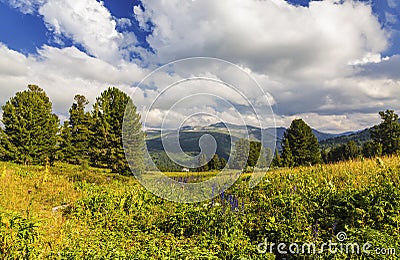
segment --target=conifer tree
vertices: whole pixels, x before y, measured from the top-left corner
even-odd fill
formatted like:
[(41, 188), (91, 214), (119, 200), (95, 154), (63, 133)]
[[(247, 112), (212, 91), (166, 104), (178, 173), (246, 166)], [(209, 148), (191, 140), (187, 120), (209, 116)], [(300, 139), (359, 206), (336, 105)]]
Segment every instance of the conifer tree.
[(141, 128), (140, 115), (136, 112), (136, 108), (128, 96), (119, 89), (112, 87), (104, 91), (96, 100), (92, 114), (92, 124), (91, 131), (93, 132), (91, 140), (91, 154), (92, 161), (97, 166), (110, 168), (113, 172), (117, 172), (123, 174), (129, 174), (130, 170), (125, 154), (123, 143), (123, 132), (124, 116), (129, 102), (128, 111), (127, 111), (129, 120), (124, 126), (126, 131), (125, 136), (128, 156), (131, 160), (129, 163), (139, 170), (143, 169), (143, 146), (144, 136)]
[(59, 123), (58, 117), (52, 113), (52, 104), (44, 91), (36, 85), (29, 85), (27, 90), (18, 93), (8, 101), (3, 107), (3, 117), (2, 121), (4, 125), (4, 135), (2, 138), (3, 145), (7, 146), (7, 158), (16, 162), (27, 164), (41, 164), (45, 163), (46, 159), (54, 160), (56, 148)]
[[(284, 137), (283, 154), (286, 150), (287, 155), (282, 154), (283, 159), (285, 166), (290, 166), (292, 160), (293, 162), (293, 166), (307, 165), (319, 163), (322, 161), (321, 153), (319, 147), (318, 141), (316, 137), (313, 133), (311, 128), (301, 119), (296, 119), (292, 121), (290, 128), (285, 131)], [(292, 159), (290, 159), (291, 155)]]
[(220, 170), (221, 168), (221, 161), (218, 156), (217, 154), (214, 154), (210, 161), (209, 160), (208, 166), (209, 170)]
[(90, 158), (89, 147), (89, 139), (91, 135), (90, 129), (91, 117), (89, 112), (85, 112), (85, 106), (89, 103), (85, 96), (81, 95), (76, 95), (74, 99), (75, 101), (72, 105), (69, 111), (69, 120), (65, 122), (61, 132), (63, 138), (62, 145), (62, 149), (65, 161), (75, 164), (88, 164)]
[(238, 140), (234, 143), (233, 160), (230, 161), (230, 163), (229, 167), (235, 169), (245, 169), (246, 166), (248, 161), (250, 149), (250, 142), (248, 139), (242, 138)]
[(382, 148), (382, 154), (393, 154), (397, 152), (400, 148), (400, 125), (398, 121), (399, 119), (397, 114), (395, 114), (393, 110), (386, 110), (385, 112), (383, 111), (379, 112), (380, 117), (381, 115), (382, 122), (378, 125), (373, 128), (370, 132), (373, 140), (376, 144), (381, 144)]
[(294, 162), (292, 153), (288, 139), (289, 138), (285, 138), (284, 140), (282, 156), (282, 166), (287, 167), (292, 167), (294, 166)]

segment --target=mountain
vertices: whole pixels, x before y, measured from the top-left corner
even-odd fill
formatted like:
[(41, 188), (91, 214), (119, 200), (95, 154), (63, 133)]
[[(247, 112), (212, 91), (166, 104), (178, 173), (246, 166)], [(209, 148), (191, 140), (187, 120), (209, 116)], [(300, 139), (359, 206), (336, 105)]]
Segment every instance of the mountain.
[[(281, 127), (261, 129), (261, 128), (249, 125), (237, 125), (220, 122), (206, 126), (184, 126), (179, 129), (179, 142), (183, 151), (190, 154), (198, 154), (200, 151), (199, 143), (200, 137), (206, 134), (212, 135), (216, 141), (217, 145), (217, 155), (226, 159), (229, 157), (231, 146), (231, 137), (233, 142), (240, 138), (245, 130), (247, 130), (251, 140), (260, 141), (263, 133), (266, 136), (276, 137), (276, 147), (280, 152), (282, 149), (281, 144), (286, 128)], [(147, 146), (150, 152), (161, 152), (164, 150), (161, 138), (161, 134), (167, 138), (177, 134), (177, 130), (167, 130), (162, 132), (159, 130), (152, 130), (146, 131), (146, 140)], [(327, 145), (330, 144), (335, 144), (339, 142), (344, 142), (349, 138), (357, 138), (356, 134), (349, 132), (341, 134), (336, 134), (326, 133), (313, 129), (313, 132), (316, 136), (321, 144)], [(267, 143), (263, 145), (267, 147), (272, 147), (273, 143)], [(179, 152), (178, 150), (170, 152)]]
[(370, 140), (371, 140), (370, 133), (371, 128), (366, 128), (366, 129), (348, 134), (339, 135), (339, 136), (333, 138), (329, 138), (321, 141), (320, 144), (321, 148), (326, 148), (340, 145), (345, 144), (350, 141), (354, 141), (357, 145), (362, 146), (362, 144)]

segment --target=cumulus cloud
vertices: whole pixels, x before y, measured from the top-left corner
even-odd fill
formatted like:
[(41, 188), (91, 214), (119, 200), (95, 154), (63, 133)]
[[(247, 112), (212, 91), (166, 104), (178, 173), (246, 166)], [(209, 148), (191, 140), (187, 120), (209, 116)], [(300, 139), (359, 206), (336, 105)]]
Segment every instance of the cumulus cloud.
[(152, 33), (147, 38), (148, 42), (156, 51), (154, 58), (166, 62), (183, 57), (194, 56), (208, 56), (221, 58), (241, 64), (250, 68), (254, 71), (271, 75), (297, 77), (302, 79), (317, 77), (334, 77), (341, 73), (346, 73), (348, 69), (347, 64), (354, 60), (362, 59), (367, 55), (378, 54), (387, 47), (387, 38), (370, 6), (359, 2), (346, 1), (342, 4), (338, 4), (333, 1), (324, 1), (310, 2), (310, 8), (294, 6), (282, 0), (266, 1), (243, 1), (237, 0), (226, 2), (206, 0), (202, 1), (162, 1), (150, 0), (143, 2), (144, 10), (140, 7), (135, 7), (135, 14), (143, 29), (148, 29), (148, 22), (154, 25)]
[[(57, 113), (65, 114), (76, 93), (82, 93), (92, 101), (106, 87), (114, 85), (133, 95), (142, 112), (149, 108), (153, 100), (170, 84), (195, 75), (231, 83), (247, 98), (262, 108), (266, 98), (270, 101), (276, 115), (278, 126), (288, 126), (293, 118), (302, 117), (312, 126), (321, 130), (336, 132), (361, 129), (377, 123), (377, 111), (387, 108), (400, 109), (396, 98), (400, 93), (400, 82), (399, 78), (400, 58), (396, 56), (382, 58), (382, 54), (388, 49), (393, 32), (383, 29), (369, 4), (356, 1), (311, 1), (309, 7), (295, 6), (283, 0), (255, 1), (234, 0), (230, 1), (166, 1), (148, 0), (131, 8), (137, 23), (148, 35), (146, 39), (153, 52), (138, 46), (137, 37), (126, 29), (132, 25), (132, 21), (126, 18), (114, 18), (101, 1), (92, 0), (50, 0), (18, 1), (10, 0), (9, 4), (25, 13), (39, 12), (55, 39), (71, 38), (75, 45), (83, 46), (85, 53), (75, 47), (59, 48), (44, 46), (38, 50), (37, 55), (26, 56), (0, 45), (0, 84), (8, 87), (0, 89), (2, 98), (7, 98), (30, 83), (36, 83), (43, 87), (52, 99)], [(186, 120), (187, 113), (196, 113), (200, 108), (215, 117), (206, 116), (186, 121), (194, 124), (216, 122), (217, 118), (223, 118), (233, 123), (242, 123), (230, 110), (239, 108), (249, 125), (258, 123), (250, 113), (246, 114), (245, 103), (236, 93), (229, 91), (222, 85), (200, 82), (184, 84), (164, 96), (149, 116), (152, 126), (159, 124), (173, 102), (198, 91), (213, 93), (234, 101), (231, 108), (224, 107), (216, 100), (198, 96), (189, 102), (184, 110), (171, 112), (167, 121), (171, 126), (180, 120)], [(257, 88), (249, 87), (252, 79), (241, 76), (233, 67), (222, 68), (208, 62), (172, 67), (158, 74), (133, 92), (131, 88), (147, 75), (149, 69), (174, 60), (194, 56), (204, 56), (220, 58), (236, 64), (256, 80), (265, 94), (261, 95)], [(386, 14), (386, 23), (393, 24), (397, 18), (391, 12)], [(132, 60), (132, 54), (141, 55), (141, 60)], [(394, 1), (388, 0), (388, 4), (394, 9), (397, 5)]]
[(38, 8), (46, 2), (46, 0), (2, 0), (0, 1), (8, 4), (12, 7), (20, 10), (22, 13), (27, 14), (32, 14), (36, 12)]
[(114, 62), (121, 59), (120, 46), (124, 39), (123, 35), (116, 30), (116, 22), (111, 15), (107, 8), (104, 7), (103, 3), (95, 0), (84, 0), (80, 1), (66, 0), (49, 0), (39, 8), (39, 12), (43, 17), (46, 24), (56, 35), (64, 35), (72, 39), (77, 43), (81, 44), (87, 50), (89, 54), (109, 62)]
[(118, 66), (113, 66), (106, 62), (96, 58), (91, 57), (74, 47), (64, 48), (63, 49), (46, 46), (39, 50), (39, 54), (26, 56), (15, 51), (11, 50), (4, 45), (0, 43), (0, 69), (1, 73), (0, 82), (0, 104), (5, 104), (6, 101), (18, 91), (24, 90), (28, 84), (37, 84), (46, 91), (53, 103), (53, 108), (55, 112), (65, 118), (69, 108), (73, 101), (74, 96), (79, 93), (84, 95), (93, 103), (98, 95), (109, 86), (116, 86), (127, 93), (131, 93), (135, 82), (140, 81), (148, 72), (141, 68), (135, 64), (126, 62), (122, 63)]
[[(215, 1), (163, 1), (149, 0), (134, 8), (135, 17), (144, 31), (152, 31), (147, 38), (149, 45), (155, 50), (155, 54), (149, 54), (146, 59), (163, 63), (191, 56), (207, 56), (225, 59), (237, 64), (250, 72), (268, 95), (278, 118), (290, 118), (300, 115), (313, 115), (317, 120), (321, 119), (321, 128), (334, 131), (340, 129), (344, 131), (364, 127), (366, 121), (359, 121), (356, 116), (350, 118), (356, 122), (349, 123), (348, 116), (338, 123), (338, 118), (348, 114), (359, 115), (363, 113), (370, 115), (387, 106), (400, 108), (395, 99), (399, 94), (399, 81), (393, 80), (395, 76), (388, 72), (378, 77), (373, 73), (387, 61), (381, 55), (389, 46), (390, 32), (383, 29), (369, 4), (356, 1), (311, 1), (309, 7), (294, 6), (282, 0), (260, 1), (244, 1), (236, 0), (227, 2)], [(218, 71), (218, 76), (223, 80), (236, 77), (235, 73)], [(393, 57), (389, 72), (398, 70), (399, 66)], [(248, 97), (253, 97), (252, 88), (241, 87), (243, 91)], [(190, 75), (191, 67), (180, 70), (182, 76)], [(291, 123), (281, 119), (280, 123), (286, 126)], [(216, 69), (210, 65), (206, 70), (210, 72)], [(368, 116), (370, 125), (376, 118)]]

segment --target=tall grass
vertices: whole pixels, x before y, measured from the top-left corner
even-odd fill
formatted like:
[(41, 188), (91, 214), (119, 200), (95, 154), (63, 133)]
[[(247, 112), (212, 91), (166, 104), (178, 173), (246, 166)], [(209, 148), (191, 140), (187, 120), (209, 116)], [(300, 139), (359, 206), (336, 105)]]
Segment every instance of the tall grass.
[[(330, 165), (271, 170), (266, 175), (262, 183), (253, 189), (248, 188), (249, 175), (243, 175), (235, 185), (211, 201), (194, 204), (181, 204), (169, 202), (156, 197), (144, 189), (135, 179), (112, 174), (105, 170), (60, 164), (53, 166), (46, 172), (45, 167), (16, 165), (9, 163), (0, 163), (0, 259), (41, 259), (45, 258), (70, 259), (224, 259), (272, 259), (285, 257), (275, 250), (271, 253), (260, 254), (257, 250), (257, 245), (265, 241), (274, 242), (312, 242), (319, 245), (335, 238), (337, 232), (346, 232), (349, 242), (369, 242), (375, 247), (396, 248), (400, 255), (400, 157), (386, 157), (381, 160), (361, 160)], [(293, 254), (292, 259), (358, 259), (367, 256), (350, 254), (334, 254), (326, 251), (316, 255)], [(178, 178), (191, 177), (183, 173), (167, 173), (170, 177)], [(369, 259), (382, 259), (380, 255), (370, 254)], [(53, 208), (62, 205), (70, 205), (54, 212)], [(207, 178), (217, 173), (205, 173), (202, 177)]]

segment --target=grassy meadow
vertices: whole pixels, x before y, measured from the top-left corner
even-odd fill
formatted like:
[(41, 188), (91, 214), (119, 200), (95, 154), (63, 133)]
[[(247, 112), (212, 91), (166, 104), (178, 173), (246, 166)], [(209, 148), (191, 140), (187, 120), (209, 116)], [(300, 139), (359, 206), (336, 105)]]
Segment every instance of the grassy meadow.
[[(269, 170), (261, 184), (251, 190), (248, 186), (249, 174), (245, 174), (228, 190), (211, 201), (194, 204), (182, 204), (166, 201), (149, 193), (133, 178), (112, 174), (106, 170), (59, 164), (48, 168), (41, 166), (25, 166), (0, 162), (0, 259), (220, 259), (330, 259), (395, 259), (400, 250), (400, 157), (386, 157), (378, 160), (359, 160), (329, 165)], [(336, 241), (338, 232), (346, 232), (346, 243), (371, 243), (370, 254), (347, 252), (332, 252), (326, 249), (318, 252), (323, 242)], [(315, 243), (318, 251), (314, 254), (303, 252), (281, 254), (275, 248), (263, 247), (268, 243)], [(175, 177), (185, 177), (188, 173), (166, 173)], [(382, 255), (375, 249), (395, 249)], [(203, 173), (202, 179), (217, 173)], [(60, 205), (69, 205), (57, 209)]]

